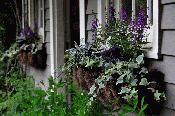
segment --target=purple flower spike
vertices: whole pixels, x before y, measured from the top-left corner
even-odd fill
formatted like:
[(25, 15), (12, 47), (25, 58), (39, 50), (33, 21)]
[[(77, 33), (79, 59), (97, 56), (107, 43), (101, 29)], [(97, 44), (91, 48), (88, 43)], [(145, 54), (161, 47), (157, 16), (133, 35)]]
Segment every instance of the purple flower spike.
[(35, 36), (35, 34), (34, 33), (30, 27), (25, 27), (23, 31), (23, 35), (24, 34), (26, 38), (31, 38)]
[(112, 2), (111, 4), (110, 2), (109, 11), (109, 20), (111, 21), (115, 21), (116, 20), (115, 15), (116, 12), (114, 7)]
[(91, 30), (92, 32), (96, 32), (98, 27), (98, 19), (96, 17), (92, 20), (91, 27), (92, 25)]
[(123, 21), (127, 21), (128, 17), (126, 11), (123, 9), (121, 9), (119, 13), (120, 19)]

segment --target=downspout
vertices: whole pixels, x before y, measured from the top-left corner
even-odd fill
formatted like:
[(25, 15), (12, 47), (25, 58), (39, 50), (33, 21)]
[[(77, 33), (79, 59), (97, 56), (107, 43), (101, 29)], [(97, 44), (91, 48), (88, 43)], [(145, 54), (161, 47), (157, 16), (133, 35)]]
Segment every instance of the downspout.
[(54, 63), (55, 65), (54, 58), (54, 24), (53, 19), (54, 21), (54, 14), (53, 16), (54, 11), (53, 6), (53, 0), (49, 0), (50, 14), (50, 58), (51, 58), (50, 62), (51, 76), (55, 77), (53, 76), (55, 76), (54, 71), (55, 73), (55, 68)]

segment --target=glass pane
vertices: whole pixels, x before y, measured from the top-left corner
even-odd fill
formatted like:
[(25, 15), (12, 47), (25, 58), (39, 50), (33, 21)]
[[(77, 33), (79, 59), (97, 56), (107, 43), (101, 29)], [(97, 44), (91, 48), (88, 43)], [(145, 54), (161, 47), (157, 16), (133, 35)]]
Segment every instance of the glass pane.
[(147, 0), (136, 0), (136, 17), (139, 18), (143, 19), (146, 25), (148, 16), (147, 13), (147, 9), (148, 11), (147, 6)]
[(132, 15), (132, 0), (121, 0), (122, 2), (122, 9), (120, 10), (124, 10), (126, 13), (128, 17), (128, 19), (130, 19)]

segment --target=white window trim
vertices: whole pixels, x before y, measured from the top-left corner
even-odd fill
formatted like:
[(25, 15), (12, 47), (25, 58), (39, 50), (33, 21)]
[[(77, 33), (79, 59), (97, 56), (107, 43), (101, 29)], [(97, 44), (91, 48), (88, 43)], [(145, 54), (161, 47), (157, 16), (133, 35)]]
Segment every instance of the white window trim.
[(28, 22), (29, 28), (30, 26), (33, 30), (34, 28), (34, 0), (28, 0)]
[(50, 54), (51, 61), (50, 59), (51, 63), (50, 64), (51, 72), (51, 76), (54, 77), (55, 77), (55, 60), (54, 56), (55, 52), (54, 47), (54, 14), (53, 16), (54, 8), (53, 6), (54, 0), (50, 0), (49, 2), (50, 12), (50, 50), (51, 54), (50, 52), (51, 56)]
[(80, 24), (80, 43), (81, 45), (85, 45), (85, 12), (86, 14), (85, 9), (85, 0), (79, 0), (79, 8), (80, 18), (79, 16)]
[(60, 31), (60, 30), (64, 30), (64, 13), (63, 14), (64, 8), (64, 0), (49, 0), (50, 19), (50, 62), (51, 76), (56, 77), (59, 72), (58, 71), (58, 67), (59, 67), (64, 64), (64, 56), (65, 42), (65, 38), (64, 31)]
[(153, 0), (153, 24), (150, 31), (150, 37), (148, 38), (152, 38), (151, 45), (152, 43), (151, 47), (153, 47), (146, 52), (146, 56), (149, 58), (159, 59), (159, 0)]

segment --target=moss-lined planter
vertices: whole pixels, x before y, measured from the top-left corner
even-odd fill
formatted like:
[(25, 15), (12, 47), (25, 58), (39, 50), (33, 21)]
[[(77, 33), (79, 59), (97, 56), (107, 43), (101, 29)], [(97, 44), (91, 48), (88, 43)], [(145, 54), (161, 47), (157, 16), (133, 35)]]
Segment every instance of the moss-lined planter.
[[(95, 83), (95, 81), (103, 72), (102, 68), (94, 68), (90, 69), (85, 67), (81, 67), (79, 68), (74, 70), (73, 73), (73, 79), (76, 84), (78, 87), (83, 89), (87, 91), (90, 91), (90, 89)], [(104, 88), (103, 88), (98, 91), (96, 99), (102, 103), (103, 105), (108, 106), (109, 104), (111, 105), (113, 109), (117, 109), (119, 108), (119, 104), (116, 104), (114, 100), (120, 99), (119, 98), (120, 95), (116, 93), (119, 93), (119, 91), (116, 85), (115, 86), (115, 81), (113, 80), (111, 80), (106, 83)]]
[(29, 52), (31, 51), (20, 50), (19, 55), (18, 53), (18, 58), (20, 62), (20, 63), (29, 65), (30, 66), (34, 67), (38, 69), (45, 69), (46, 67), (47, 54), (46, 51), (45, 43), (43, 43), (42, 48), (43, 49), (39, 50), (35, 53)]
[[(78, 87), (87, 91), (90, 91), (90, 89), (95, 83), (95, 81), (103, 72), (102, 68), (94, 68), (90, 69), (85, 67), (80, 67), (78, 68), (73, 70), (73, 79), (76, 84)], [(102, 89), (99, 90), (97, 95), (96, 98), (99, 101), (104, 105), (106, 105), (106, 106), (110, 104), (114, 110), (119, 109), (121, 106), (121, 104), (117, 104), (116, 100), (122, 100), (120, 94), (117, 94), (120, 92), (119, 88), (121, 87), (117, 86), (115, 80), (111, 80), (105, 84), (107, 85)], [(140, 105), (141, 101), (142, 98), (145, 97), (145, 102), (148, 103), (148, 106), (146, 110), (146, 113), (151, 115), (152, 114), (158, 114), (161, 109), (164, 102), (164, 101), (162, 98), (160, 101), (156, 101), (154, 98), (154, 93), (150, 91), (152, 90), (147, 89), (148, 87), (140, 85), (137, 86), (138, 90), (139, 98), (138, 96), (139, 104), (137, 105)], [(150, 88), (157, 90), (159, 90), (159, 92), (165, 92), (165, 84), (163, 79), (164, 77), (163, 73), (162, 73), (159, 71), (154, 70), (147, 74), (147, 78), (150, 82), (152, 81), (153, 83), (150, 83)], [(124, 100), (123, 103), (125, 103)], [(159, 77), (159, 81), (158, 79)]]

